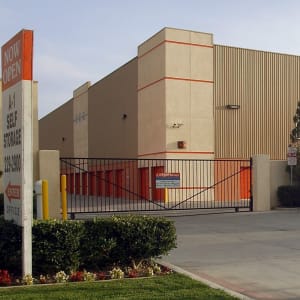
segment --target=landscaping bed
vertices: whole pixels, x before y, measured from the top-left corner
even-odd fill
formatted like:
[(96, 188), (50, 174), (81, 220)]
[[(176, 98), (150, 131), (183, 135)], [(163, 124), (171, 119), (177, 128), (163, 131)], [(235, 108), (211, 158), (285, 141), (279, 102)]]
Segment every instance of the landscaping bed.
[(176, 245), (176, 233), (174, 223), (164, 217), (140, 216), (116, 216), (84, 221), (60, 221), (56, 220), (34, 221), (32, 231), (32, 257), (33, 273), (20, 277), (22, 261), (21, 253), (22, 237), (21, 227), (0, 218), (0, 285), (13, 285), (20, 284), (30, 285), (36, 283), (57, 283), (77, 281), (93, 281), (98, 280), (143, 277), (148, 277), (156, 275), (162, 275), (171, 271), (166, 268), (155, 264), (154, 259), (162, 255), (168, 254)]
[(33, 277), (32, 275), (28, 274), (22, 277), (18, 276), (11, 275), (7, 270), (0, 270), (0, 287), (19, 286), (23, 285), (46, 284), (62, 283), (79, 282), (91, 282), (98, 281), (119, 279), (130, 278), (144, 278), (148, 277), (168, 275), (172, 273), (172, 270), (167, 267), (157, 264), (153, 261), (143, 262), (143, 264), (134, 270), (132, 267), (123, 267), (125, 268), (117, 267), (108, 268), (104, 271), (90, 272), (85, 270), (73, 271), (69, 273), (63, 272), (65, 271), (60, 271), (53, 275), (45, 274), (41, 274), (38, 276)]

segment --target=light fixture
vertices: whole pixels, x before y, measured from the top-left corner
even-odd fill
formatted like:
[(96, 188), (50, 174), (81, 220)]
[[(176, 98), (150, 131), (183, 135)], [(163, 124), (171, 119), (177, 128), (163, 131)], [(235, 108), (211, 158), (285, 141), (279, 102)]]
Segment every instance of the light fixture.
[(229, 104), (225, 106), (227, 110), (228, 109), (240, 109), (240, 105), (236, 104)]
[(172, 123), (171, 127), (174, 128), (179, 128), (185, 124), (179, 122), (175, 122), (173, 123)]

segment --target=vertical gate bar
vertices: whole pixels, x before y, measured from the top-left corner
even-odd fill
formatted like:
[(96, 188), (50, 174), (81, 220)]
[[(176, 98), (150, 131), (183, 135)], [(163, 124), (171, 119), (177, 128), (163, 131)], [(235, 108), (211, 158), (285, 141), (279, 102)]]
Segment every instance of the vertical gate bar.
[[(199, 187), (201, 188), (205, 186), (204, 183), (203, 170), (202, 172), (203, 166), (203, 160), (200, 160), (199, 163)], [(198, 207), (200, 207), (198, 208), (202, 207), (203, 203), (202, 202), (202, 193), (200, 195), (200, 200), (199, 198), (200, 202)], [(206, 195), (206, 191), (205, 193), (204, 197)], [(202, 191), (202, 189), (200, 190)]]
[[(142, 165), (143, 167), (147, 167), (147, 171), (148, 170), (146, 173), (148, 172), (148, 182), (146, 184), (146, 189), (148, 189), (148, 192), (146, 192), (146, 197), (145, 197), (146, 199), (143, 204), (144, 210), (146, 209), (146, 203), (150, 201), (151, 192), (150, 187), (150, 180), (151, 176), (149, 175), (151, 175), (150, 166), (149, 166), (150, 164), (148, 160), (143, 160), (143, 164)], [(147, 179), (147, 176), (146, 177)]]
[(129, 188), (127, 188), (127, 168), (130, 168), (131, 164), (131, 162), (125, 161), (123, 161), (123, 172), (122, 185), (121, 202), (127, 203), (129, 201), (129, 197), (130, 198), (127, 190), (129, 190)]
[(95, 159), (94, 168), (94, 172), (95, 180), (94, 178), (95, 185), (94, 200), (95, 198), (96, 208), (97, 212), (99, 212), (99, 208), (98, 195), (98, 172), (97, 174), (98, 170), (98, 159)]
[[(201, 169), (202, 175), (202, 182), (201, 182), (206, 190), (204, 197), (202, 198), (203, 202), (203, 207), (206, 208), (206, 204), (208, 200), (207, 194), (207, 190), (209, 186), (210, 186), (212, 182), (210, 181), (212, 180), (211, 175), (212, 177), (211, 170), (211, 164), (209, 160), (203, 160), (201, 161), (201, 165), (202, 171)], [(212, 204), (214, 202), (211, 202), (211, 206)]]
[[(216, 169), (215, 164), (216, 166), (216, 161), (210, 159), (208, 162), (209, 162), (209, 177), (208, 179), (209, 185), (207, 186), (211, 187), (212, 185), (213, 184), (211, 183), (215, 184), (216, 178), (216, 174), (215, 176)], [(214, 199), (214, 201), (210, 203), (207, 200), (207, 208), (215, 208), (217, 202), (215, 200), (217, 199)], [(217, 177), (218, 179), (218, 175), (219, 169), (218, 171), (219, 165), (218, 160), (217, 162)], [(213, 177), (213, 182), (211, 181)]]
[(250, 197), (249, 210), (252, 211), (253, 211), (253, 183), (252, 179), (253, 180), (252, 176), (253, 168), (253, 161), (251, 156), (250, 161), (250, 173), (249, 171), (250, 175)]
[(103, 163), (103, 159), (100, 159), (99, 162), (99, 181), (100, 179), (99, 187), (98, 187), (100, 190), (99, 194), (100, 198), (101, 213), (102, 211), (103, 213), (103, 198), (104, 188), (103, 175), (104, 173), (103, 169), (104, 171)]
[[(221, 170), (222, 172), (222, 165), (220, 160), (216, 160), (213, 164), (214, 172), (217, 174), (214, 174), (214, 185), (220, 179), (222, 175)], [(220, 190), (218, 190), (218, 186), (215, 186), (216, 192), (216, 196), (217, 194), (218, 198), (220, 197), (220, 199), (216, 199), (218, 202), (223, 201), (222, 200), (223, 192), (223, 187), (221, 183), (220, 188)], [(215, 205), (215, 200), (214, 202), (214, 207)], [(222, 202), (221, 203), (221, 207), (222, 206)]]
[[(131, 181), (130, 182), (129, 188), (128, 188), (130, 192), (128, 199), (128, 206), (127, 210), (132, 211), (132, 210), (134, 211), (136, 207), (136, 201), (134, 195), (134, 193), (136, 189), (136, 183), (137, 179), (136, 174), (138, 166), (136, 161), (128, 161), (128, 164), (130, 168), (130, 176), (129, 176)], [(126, 206), (124, 206), (123, 210), (126, 210)]]
[(103, 159), (103, 176), (102, 174), (103, 182), (103, 206), (104, 212), (107, 212), (107, 200), (106, 202), (107, 195), (106, 197), (107, 191), (107, 183), (106, 181), (107, 177), (106, 179), (107, 170), (106, 159)]
[(191, 209), (194, 199), (194, 193), (193, 176), (193, 160), (191, 159), (189, 159), (189, 178), (188, 193), (188, 197), (190, 198), (187, 202), (186, 208), (189, 209)]

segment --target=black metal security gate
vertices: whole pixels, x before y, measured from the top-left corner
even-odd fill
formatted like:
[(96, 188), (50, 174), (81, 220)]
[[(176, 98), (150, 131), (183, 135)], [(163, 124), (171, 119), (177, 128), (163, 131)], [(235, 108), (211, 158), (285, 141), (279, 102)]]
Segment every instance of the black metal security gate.
[(189, 160), (167, 159), (110, 159), (88, 158), (60, 158), (61, 174), (66, 175), (67, 183), (67, 191), (68, 213), (73, 217), (78, 214), (89, 214), (143, 211), (161, 211), (206, 209), (217, 209), (252, 210), (251, 177), (251, 160)]

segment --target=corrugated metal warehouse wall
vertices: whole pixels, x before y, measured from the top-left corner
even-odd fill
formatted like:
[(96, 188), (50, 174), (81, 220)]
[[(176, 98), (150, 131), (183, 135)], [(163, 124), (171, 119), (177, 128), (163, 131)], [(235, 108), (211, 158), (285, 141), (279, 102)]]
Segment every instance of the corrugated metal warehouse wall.
[[(214, 50), (214, 73), (215, 141), (215, 148), (216, 158), (248, 158), (254, 154), (270, 154), (271, 159), (286, 159), (286, 155), (290, 131), (294, 127), (293, 119), (297, 102), (300, 98), (300, 57), (296, 56), (215, 45)], [(225, 107), (230, 104), (239, 105), (239, 109), (229, 109)]]

